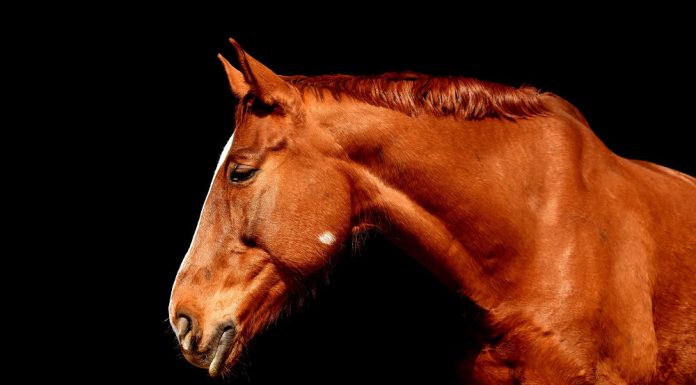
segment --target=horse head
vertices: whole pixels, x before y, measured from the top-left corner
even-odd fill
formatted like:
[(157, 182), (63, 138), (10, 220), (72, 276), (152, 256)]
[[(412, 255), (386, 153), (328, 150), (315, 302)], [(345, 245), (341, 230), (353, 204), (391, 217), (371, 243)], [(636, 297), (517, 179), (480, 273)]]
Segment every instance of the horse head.
[(306, 292), (312, 277), (321, 276), (351, 233), (351, 192), (349, 181), (343, 169), (340, 146), (308, 119), (305, 102), (297, 89), (244, 51), (235, 41), (231, 41), (238, 55), (239, 70), (220, 55), (233, 92), (239, 99), (236, 128), (221, 156), (190, 247), (181, 265), (172, 290), (169, 310), (171, 323), (179, 339), (184, 356), (193, 364), (208, 369), (211, 375), (216, 375), (233, 366), (247, 342)]

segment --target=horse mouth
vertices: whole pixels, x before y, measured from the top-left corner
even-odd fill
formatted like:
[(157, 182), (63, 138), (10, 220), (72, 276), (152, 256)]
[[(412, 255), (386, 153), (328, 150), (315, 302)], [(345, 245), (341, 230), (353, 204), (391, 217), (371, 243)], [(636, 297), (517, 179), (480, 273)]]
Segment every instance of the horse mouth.
[(211, 377), (216, 377), (221, 374), (224, 369), (225, 364), (233, 349), (235, 333), (234, 328), (228, 328), (223, 333), (220, 338), (219, 342), (209, 366), (208, 370)]

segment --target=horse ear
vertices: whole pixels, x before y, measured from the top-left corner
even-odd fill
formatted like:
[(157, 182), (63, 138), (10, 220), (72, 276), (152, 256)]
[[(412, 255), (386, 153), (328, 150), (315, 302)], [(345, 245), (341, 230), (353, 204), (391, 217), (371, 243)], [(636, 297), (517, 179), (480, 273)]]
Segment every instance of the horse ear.
[(234, 95), (241, 100), (243, 97), (247, 95), (250, 90), (250, 86), (245, 80), (244, 75), (231, 64), (220, 54), (218, 54), (218, 58), (222, 63), (226, 72), (231, 89)]
[(229, 40), (235, 49), (238, 56), (242, 74), (246, 84), (250, 87), (249, 91), (262, 102), (269, 106), (279, 105), (286, 110), (293, 110), (300, 103), (300, 98), (297, 89), (285, 81), (271, 70), (244, 51), (241, 47), (234, 39), (230, 38)]

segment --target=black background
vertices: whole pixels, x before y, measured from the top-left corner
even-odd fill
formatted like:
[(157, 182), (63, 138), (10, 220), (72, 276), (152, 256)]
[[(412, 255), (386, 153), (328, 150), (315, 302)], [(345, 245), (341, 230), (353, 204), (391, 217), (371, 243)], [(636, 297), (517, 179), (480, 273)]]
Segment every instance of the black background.
[[(105, 349), (84, 349), (95, 365), (65, 365), (76, 373), (169, 383), (214, 383), (203, 370), (192, 367), (180, 355), (166, 319), (169, 293), (178, 265), (187, 250), (219, 153), (233, 129), (234, 102), (216, 53), (234, 56), (226, 39), (233, 36), (250, 53), (280, 74), (373, 73), (407, 70), (443, 75), (463, 75), (515, 85), (528, 84), (561, 95), (582, 110), (597, 135), (619, 155), (652, 161), (696, 175), (691, 135), (693, 99), (677, 94), (694, 87), (691, 29), (676, 11), (630, 9), (619, 14), (560, 12), (554, 16), (521, 16), (502, 18), (496, 10), (407, 9), (383, 15), (370, 15), (371, 11), (346, 7), (314, 17), (300, 9), (278, 22), (261, 12), (232, 7), (171, 7), (154, 9), (133, 8), (99, 12), (76, 27), (65, 26), (66, 51), (80, 53), (80, 59), (65, 65), (67, 73), (80, 81), (81, 98), (74, 135), (93, 141), (77, 155), (67, 154), (79, 168), (87, 156), (100, 162), (100, 172), (85, 168), (81, 176), (95, 182), (90, 191), (98, 198), (86, 208), (101, 222), (82, 226), (98, 246), (90, 251), (90, 279), (79, 291), (87, 300), (79, 306), (94, 314), (87, 320), (108, 336)], [(257, 340), (234, 380), (245, 383), (403, 382), (452, 383), (455, 358), (466, 350), (472, 309), (459, 301), (401, 252), (374, 234), (361, 254), (344, 257), (329, 284), (303, 312), (282, 320)], [(103, 295), (104, 301), (93, 301), (90, 291)]]

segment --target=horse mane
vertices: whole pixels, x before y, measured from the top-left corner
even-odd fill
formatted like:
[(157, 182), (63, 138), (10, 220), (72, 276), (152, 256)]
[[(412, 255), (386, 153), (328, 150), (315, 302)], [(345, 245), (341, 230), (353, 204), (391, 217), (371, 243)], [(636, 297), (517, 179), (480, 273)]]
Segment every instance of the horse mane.
[(327, 91), (334, 99), (339, 100), (345, 96), (373, 105), (399, 111), (411, 116), (425, 113), (436, 116), (452, 116), (470, 120), (484, 119), (489, 117), (515, 119), (539, 115), (547, 111), (540, 97), (545, 94), (532, 87), (524, 87), (516, 88), (500, 84), (464, 77), (441, 77), (409, 72), (405, 73), (393, 73), (371, 76), (330, 75), (310, 76), (284, 76), (283, 78), (303, 92), (310, 91), (322, 101)]

